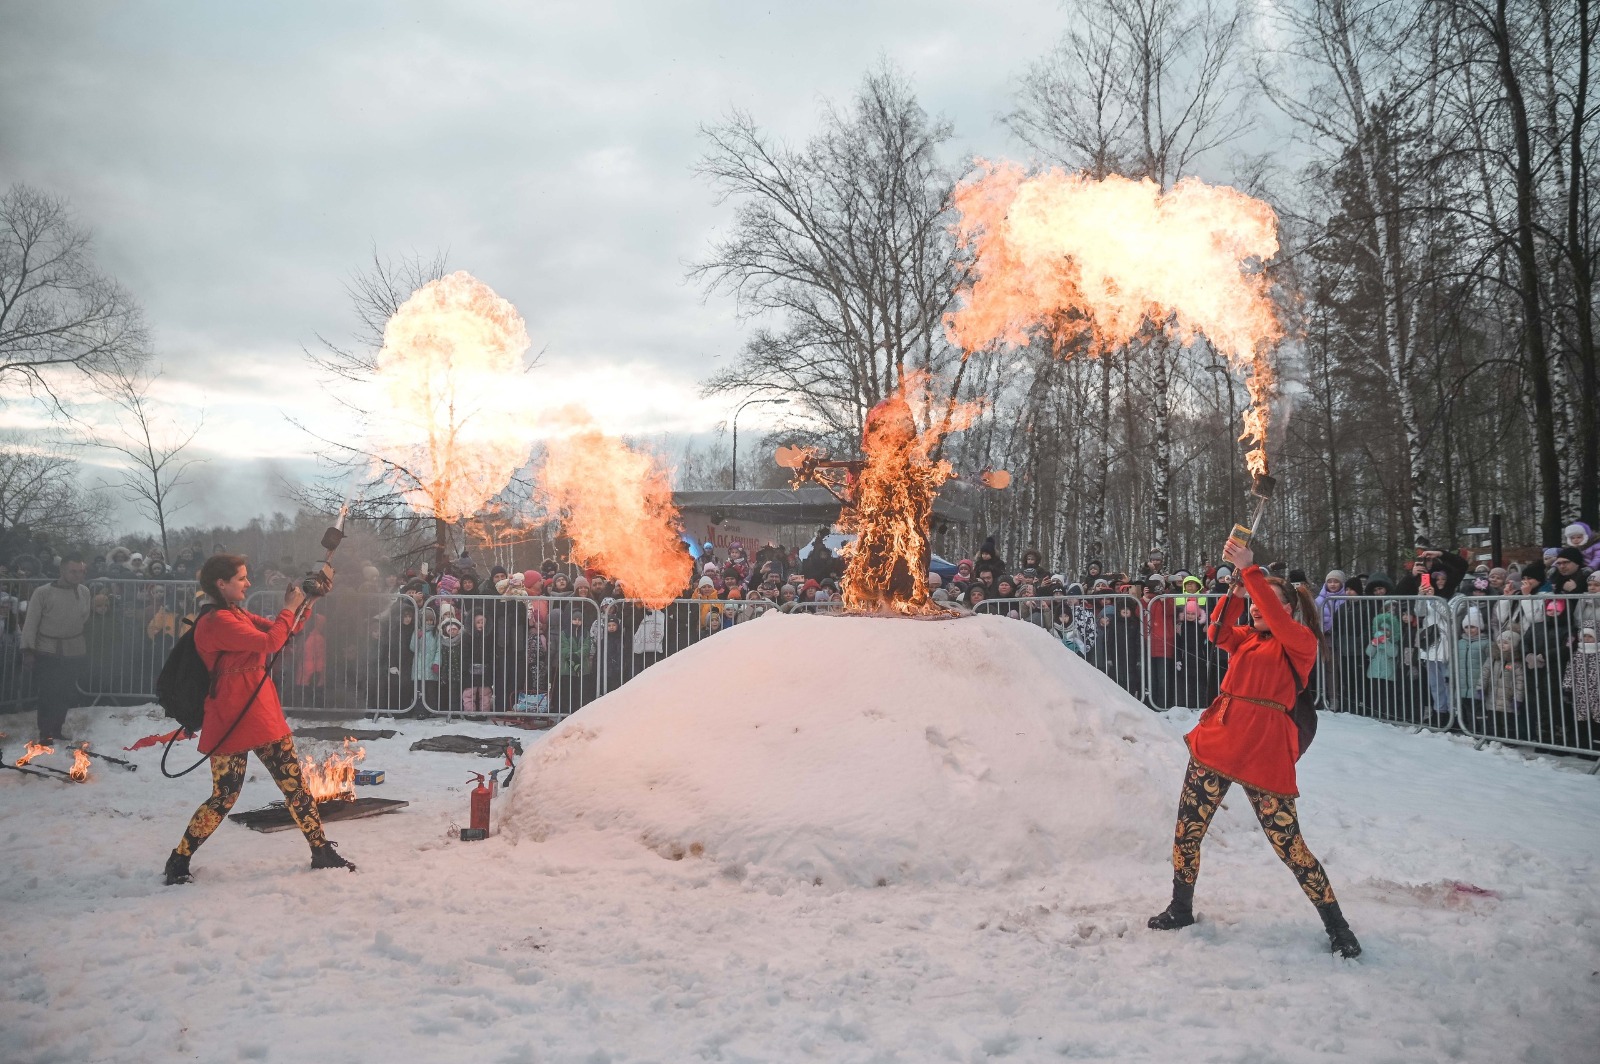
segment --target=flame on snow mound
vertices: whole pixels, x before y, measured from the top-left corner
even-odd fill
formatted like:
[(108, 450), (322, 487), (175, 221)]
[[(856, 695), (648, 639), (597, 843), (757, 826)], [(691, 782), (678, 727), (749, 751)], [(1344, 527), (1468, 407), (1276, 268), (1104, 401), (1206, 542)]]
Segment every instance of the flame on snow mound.
[(983, 615), (950, 621), (772, 615), (708, 638), (653, 667), (560, 725), (536, 748), (519, 777), (502, 828), (515, 840), (537, 840), (582, 829), (624, 833), (665, 856), (713, 859), (727, 872), (799, 877), (832, 885), (946, 881), (987, 882), (1078, 866), (1112, 855), (1160, 864), (1170, 852), (1171, 819), (1185, 757), (1182, 745), (1158, 718), (1037, 626)]

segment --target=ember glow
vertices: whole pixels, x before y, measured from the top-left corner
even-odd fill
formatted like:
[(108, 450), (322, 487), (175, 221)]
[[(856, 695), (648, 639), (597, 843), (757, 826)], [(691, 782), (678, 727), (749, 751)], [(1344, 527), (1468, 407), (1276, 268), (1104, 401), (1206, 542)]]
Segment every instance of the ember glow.
[(535, 494), (552, 517), (558, 517), (573, 543), (572, 556), (581, 565), (594, 566), (621, 583), (627, 596), (656, 608), (682, 594), (692, 572), (692, 559), (682, 549), (676, 508), (672, 504), (668, 470), (651, 454), (631, 448), (622, 440), (587, 426), (549, 441), (546, 459), (535, 475)]
[(73, 764), (68, 774), (76, 781), (82, 782), (88, 779), (90, 767), (90, 759), (85, 751), (80, 748), (73, 748)]
[(364, 748), (358, 746), (352, 749), (351, 740), (346, 740), (341, 750), (330, 755), (320, 763), (314, 757), (301, 757), (300, 762), (303, 785), (317, 803), (355, 800), (354, 783), (357, 764), (365, 758)]
[(963, 306), (946, 323), (952, 339), (970, 352), (997, 342), (1025, 345), (1040, 328), (1055, 328), (1058, 344), (1086, 328), (1095, 354), (1129, 342), (1150, 324), (1187, 344), (1201, 334), (1237, 368), (1249, 370), (1247, 384), (1252, 401), (1241, 437), (1253, 445), (1246, 459), (1253, 474), (1266, 472), (1265, 445), (1274, 380), (1269, 354), (1283, 332), (1270, 298), (1270, 285), (1260, 266), (1279, 252), (1275, 213), (1269, 205), (1231, 188), (1185, 178), (1165, 193), (1149, 179), (1137, 181), (1114, 175), (1101, 180), (1053, 169), (1031, 177), (1018, 165), (982, 163), (981, 173), (958, 186), (954, 197), (961, 216), (955, 227), (959, 244), (975, 253), (975, 273)]
[(460, 521), (472, 515), (508, 484), (513, 474), (526, 463), (533, 439), (524, 406), (513, 398), (525, 388), (525, 356), (531, 340), (515, 307), (467, 272), (459, 271), (420, 287), (389, 319), (375, 364), (385, 409), (375, 421), (385, 438), (385, 454), (396, 455), (386, 473), (415, 510), (446, 521)]
[(16, 767), (24, 767), (36, 758), (42, 755), (54, 754), (55, 750), (52, 746), (29, 741), (26, 745), (24, 755), (15, 761)]

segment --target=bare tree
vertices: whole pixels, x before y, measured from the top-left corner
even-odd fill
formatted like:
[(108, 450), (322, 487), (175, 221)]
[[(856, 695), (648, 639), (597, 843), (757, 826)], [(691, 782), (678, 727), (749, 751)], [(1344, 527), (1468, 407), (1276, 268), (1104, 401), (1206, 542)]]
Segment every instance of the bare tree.
[(151, 397), (151, 389), (161, 375), (159, 370), (151, 374), (119, 372), (104, 382), (106, 397), (120, 410), (115, 433), (100, 433), (98, 445), (120, 456), (127, 464), (118, 470), (114, 488), (139, 514), (156, 526), (164, 556), (170, 559), (168, 530), (171, 519), (193, 500), (183, 498), (190, 471), (200, 460), (185, 455), (204, 425), (204, 411), (199, 412), (192, 425), (178, 422)]
[(144, 359), (146, 337), (140, 310), (130, 295), (115, 281), (100, 273), (93, 264), (89, 234), (74, 224), (65, 201), (25, 185), (13, 185), (0, 196), (0, 383), (18, 383), (62, 412), (62, 392), (73, 372), (91, 375), (127, 371)]
[[(1245, 135), (1253, 124), (1239, 61), (1246, 24), (1244, 9), (1207, 0), (1080, 0), (1073, 4), (1073, 25), (1055, 49), (1028, 71), (1018, 89), (1016, 107), (1005, 119), (1016, 136), (1047, 159), (1101, 177), (1113, 172), (1149, 178), (1166, 188)], [(1186, 349), (1154, 332), (1116, 355), (1136, 362), (1147, 385), (1154, 430), (1152, 545), (1169, 551), (1172, 498), (1171, 428)], [(1100, 485), (1092, 518), (1099, 540), (1109, 537), (1108, 490), (1112, 457), (1109, 441), (1102, 437), (1093, 454)], [(1113, 365), (1101, 366), (1102, 416), (1109, 424)]]
[(848, 112), (827, 107), (820, 132), (801, 150), (777, 144), (744, 112), (735, 112), (722, 124), (701, 129), (709, 148), (696, 167), (724, 201), (738, 203), (732, 233), (690, 270), (709, 290), (735, 293), (741, 317), (764, 320), (735, 363), (709, 379), (706, 393), (781, 394), (793, 398), (793, 410), (819, 426), (816, 435), (844, 448), (856, 445), (868, 410), (896, 388), (909, 371), (960, 371), (961, 356), (945, 342), (943, 323), (956, 283), (947, 213), (953, 179), (939, 163), (938, 148), (952, 135), (949, 123), (926, 115), (903, 76), (886, 66), (867, 75)]
[(61, 447), (41, 444), (36, 433), (25, 437), (12, 432), (0, 437), (0, 539), (14, 547), (39, 534), (53, 541), (67, 542), (97, 539), (105, 532), (106, 500), (82, 484), (80, 464), (72, 452)]

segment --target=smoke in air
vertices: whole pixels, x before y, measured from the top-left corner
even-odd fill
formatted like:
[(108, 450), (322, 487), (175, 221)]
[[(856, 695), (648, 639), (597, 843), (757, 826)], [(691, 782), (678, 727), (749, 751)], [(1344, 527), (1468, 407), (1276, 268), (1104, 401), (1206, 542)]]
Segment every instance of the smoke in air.
[(1165, 193), (1149, 179), (1136, 181), (1114, 175), (1101, 179), (1054, 169), (1031, 176), (1014, 163), (982, 163), (980, 173), (957, 187), (954, 200), (961, 215), (955, 227), (958, 242), (975, 253), (974, 275), (963, 304), (946, 322), (951, 338), (969, 352), (997, 342), (1024, 345), (1042, 327), (1054, 328), (1058, 338), (1075, 323), (1089, 331), (1092, 350), (1098, 354), (1134, 339), (1149, 321), (1187, 344), (1201, 334), (1236, 366), (1250, 370), (1246, 382), (1252, 401), (1241, 437), (1253, 444), (1247, 459), (1252, 472), (1266, 472), (1265, 444), (1275, 384), (1270, 352), (1283, 333), (1271, 300), (1269, 281), (1258, 267), (1278, 253), (1277, 219), (1270, 205), (1231, 188), (1185, 178)]
[(383, 417), (374, 419), (387, 439), (388, 476), (415, 510), (448, 521), (460, 521), (478, 512), (527, 461), (532, 441), (531, 427), (520, 405), (505, 399), (525, 387), (526, 355), (530, 342), (523, 320), (513, 305), (464, 270), (419, 287), (390, 317), (376, 361), (377, 379), (385, 406)]

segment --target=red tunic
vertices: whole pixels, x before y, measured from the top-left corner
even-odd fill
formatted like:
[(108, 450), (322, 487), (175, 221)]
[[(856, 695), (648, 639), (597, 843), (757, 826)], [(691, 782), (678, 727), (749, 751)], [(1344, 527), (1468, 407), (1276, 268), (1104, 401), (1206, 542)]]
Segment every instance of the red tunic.
[(1245, 570), (1242, 580), (1253, 604), (1259, 605), (1270, 630), (1266, 634), (1236, 624), (1246, 606), (1239, 595), (1218, 603), (1213, 618), (1213, 642), (1228, 654), (1228, 667), (1218, 696), (1185, 739), (1195, 762), (1237, 782), (1281, 796), (1297, 796), (1295, 763), (1299, 750), (1298, 733), (1288, 712), (1226, 696), (1231, 695), (1271, 702), (1291, 708), (1297, 695), (1295, 674), (1309, 679), (1317, 659), (1318, 639), (1310, 629), (1294, 620), (1258, 567)]
[[(225, 755), (247, 751), (291, 734), (275, 685), (269, 677), (263, 681), (266, 658), (284, 645), (291, 633), (292, 611), (283, 609), (274, 621), (239, 609), (215, 609), (200, 617), (195, 628), (195, 645), (213, 678), (212, 692), (206, 700), (199, 749), (206, 754)], [(247, 703), (244, 719), (238, 720)]]

